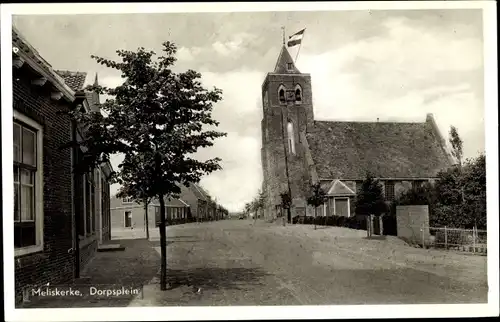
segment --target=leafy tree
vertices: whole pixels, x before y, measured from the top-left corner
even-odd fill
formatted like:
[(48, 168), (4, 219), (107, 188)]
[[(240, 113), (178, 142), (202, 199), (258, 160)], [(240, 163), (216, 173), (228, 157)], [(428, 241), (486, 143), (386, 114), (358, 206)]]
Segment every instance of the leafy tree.
[[(78, 109), (70, 112), (71, 117), (86, 130), (85, 138), (77, 144), (86, 146), (87, 152), (79, 166), (85, 168), (92, 167), (101, 162), (108, 160), (112, 154), (122, 154), (124, 158), (115, 177), (116, 183), (129, 185), (126, 192), (135, 195), (139, 190), (144, 192), (143, 197), (156, 198), (160, 201), (160, 209), (161, 281), (161, 289), (166, 290), (166, 234), (165, 197), (178, 197), (181, 191), (180, 186), (198, 182), (203, 175), (221, 169), (218, 158), (202, 161), (196, 160), (191, 156), (200, 148), (212, 146), (215, 139), (226, 135), (215, 130), (219, 123), (211, 118), (213, 104), (221, 100), (222, 91), (216, 88), (209, 90), (202, 87), (199, 73), (189, 70), (183, 73), (174, 73), (171, 68), (175, 62), (176, 46), (170, 42), (164, 42), (163, 47), (163, 56), (153, 59), (156, 54), (141, 47), (136, 52), (125, 50), (116, 51), (121, 61), (92, 56), (98, 63), (121, 72), (124, 83), (114, 88), (108, 88), (94, 85), (87, 88), (112, 97), (99, 106), (103, 112), (85, 113)], [(140, 168), (141, 175), (137, 175)]]
[(290, 211), (292, 201), (291, 198), (290, 194), (288, 192), (284, 192), (280, 194), (281, 201), (281, 205), (282, 209), (286, 209), (287, 213), (287, 218), (290, 219), (291, 217), (291, 209)]
[(327, 197), (326, 193), (322, 188), (320, 182), (317, 182), (311, 186), (311, 193), (307, 200), (307, 204), (308, 204), (314, 207), (314, 218), (315, 216), (314, 225), (314, 229), (316, 229), (316, 217), (317, 207), (321, 206), (322, 205), (326, 202), (328, 197)]
[(428, 183), (418, 188), (411, 189), (400, 196), (393, 206), (398, 205), (418, 205), (425, 204), (429, 205), (429, 217), (430, 225), (434, 227), (440, 227), (471, 228), (476, 226), (480, 229), (486, 229), (486, 165), (484, 153), (475, 159), (467, 160), (463, 165), (462, 170), (458, 167), (451, 167), (438, 173), (435, 184)]
[(469, 214), (469, 219), (466, 224), (469, 226), (476, 226), (480, 229), (486, 229), (486, 158), (484, 154), (483, 154), (472, 160), (467, 160), (463, 173), (462, 185), (464, 194), (464, 211)]
[(373, 215), (378, 216), (388, 211), (388, 207), (385, 201), (383, 194), (382, 187), (379, 181), (375, 179), (369, 172), (362, 184), (359, 192), (357, 193), (355, 207), (355, 213), (362, 215)]
[(449, 141), (451, 145), (452, 149), (452, 154), (456, 159), (460, 167), (462, 166), (463, 150), (463, 142), (458, 133), (458, 129), (453, 126), (450, 127), (449, 136)]

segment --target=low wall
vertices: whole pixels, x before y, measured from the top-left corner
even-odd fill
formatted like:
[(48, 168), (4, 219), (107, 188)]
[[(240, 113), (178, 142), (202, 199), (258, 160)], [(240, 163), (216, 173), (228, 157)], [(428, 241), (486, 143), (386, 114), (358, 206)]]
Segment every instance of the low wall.
[(424, 239), (426, 244), (429, 244), (430, 240), (429, 221), (429, 213), (427, 205), (411, 205), (407, 206), (396, 206), (397, 232), (397, 236), (409, 242), (414, 243), (422, 244), (422, 239)]

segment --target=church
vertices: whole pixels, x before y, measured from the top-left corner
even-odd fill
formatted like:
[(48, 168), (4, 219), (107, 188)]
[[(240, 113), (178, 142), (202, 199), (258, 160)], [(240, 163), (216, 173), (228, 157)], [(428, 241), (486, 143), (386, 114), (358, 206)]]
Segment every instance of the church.
[(310, 74), (300, 73), (285, 45), (283, 45), (273, 72), (268, 73), (262, 85), (263, 118), (261, 122), (262, 139), (261, 158), (264, 179), (262, 189), (265, 195), (264, 215), (268, 220), (287, 214), (281, 210), (281, 194), (287, 192), (291, 195), (291, 216), (314, 216), (314, 209), (306, 202), (313, 184), (319, 182), (328, 196), (328, 200), (316, 214), (324, 216), (354, 216), (356, 194), (368, 171), (381, 182), (386, 199), (389, 203), (402, 192), (412, 187), (435, 179), (438, 172), (451, 166), (455, 163), (437, 126), (432, 114), (428, 114), (422, 122), (411, 123), (393, 122), (378, 122), (314, 121), (313, 100)]

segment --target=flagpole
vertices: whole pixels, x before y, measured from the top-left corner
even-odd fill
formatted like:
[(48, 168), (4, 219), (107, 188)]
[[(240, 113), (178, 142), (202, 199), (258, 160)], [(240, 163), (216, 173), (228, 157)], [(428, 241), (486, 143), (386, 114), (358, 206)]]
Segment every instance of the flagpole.
[(296, 64), (298, 57), (302, 44), (303, 40), (305, 36), (305, 28), (299, 45), (299, 48), (296, 55), (295, 62)]

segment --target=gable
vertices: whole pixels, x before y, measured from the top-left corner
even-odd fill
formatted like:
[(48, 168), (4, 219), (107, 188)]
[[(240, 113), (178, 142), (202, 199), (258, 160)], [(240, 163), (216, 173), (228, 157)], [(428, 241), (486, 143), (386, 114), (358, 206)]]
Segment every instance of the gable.
[(354, 195), (355, 193), (354, 191), (349, 188), (346, 184), (339, 180), (334, 180), (333, 183), (327, 193), (327, 195), (334, 196)]
[(319, 178), (363, 179), (368, 171), (377, 177), (390, 178), (433, 178), (441, 170), (452, 166), (430, 123), (350, 122), (337, 122), (315, 121), (314, 126), (307, 135), (307, 138)]

